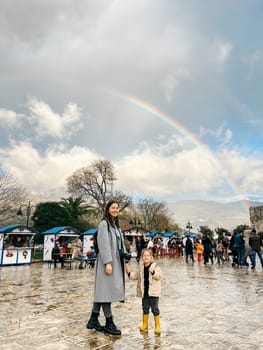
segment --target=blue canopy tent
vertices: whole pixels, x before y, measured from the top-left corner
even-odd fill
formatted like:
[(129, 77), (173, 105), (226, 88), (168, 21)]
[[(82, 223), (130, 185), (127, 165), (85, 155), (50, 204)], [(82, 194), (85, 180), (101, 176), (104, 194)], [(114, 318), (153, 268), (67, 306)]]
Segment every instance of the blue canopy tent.
[(152, 231), (148, 233), (144, 236), (147, 237), (153, 237), (157, 235), (158, 233), (158, 231)]
[(160, 235), (163, 237), (169, 238), (175, 235), (174, 234), (173, 232), (164, 232)]
[(185, 237), (196, 238), (199, 236), (197, 233), (187, 233), (186, 232)]
[(92, 235), (97, 232), (97, 228), (92, 228), (90, 229), (89, 229), (83, 232), (82, 235)]

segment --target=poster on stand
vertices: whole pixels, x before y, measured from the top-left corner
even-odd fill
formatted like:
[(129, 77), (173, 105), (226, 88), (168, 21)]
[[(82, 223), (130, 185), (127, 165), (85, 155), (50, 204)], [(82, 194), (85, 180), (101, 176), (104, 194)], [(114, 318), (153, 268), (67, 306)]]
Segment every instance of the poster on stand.
[(17, 250), (15, 249), (8, 249), (10, 250), (5, 250), (3, 251), (3, 255), (2, 264), (5, 265), (15, 265), (17, 262)]
[(46, 235), (44, 239), (44, 251), (43, 260), (46, 261), (51, 260), (52, 256), (52, 250), (55, 245), (55, 236), (54, 234), (52, 235)]
[(26, 264), (31, 262), (31, 260), (32, 250), (30, 249), (20, 249), (19, 251), (18, 249), (17, 263), (20, 264)]

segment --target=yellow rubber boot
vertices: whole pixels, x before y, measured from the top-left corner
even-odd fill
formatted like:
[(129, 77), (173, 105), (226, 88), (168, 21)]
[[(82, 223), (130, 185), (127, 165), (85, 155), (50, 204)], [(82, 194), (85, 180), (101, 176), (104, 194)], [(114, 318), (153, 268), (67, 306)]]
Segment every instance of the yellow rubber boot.
[(154, 316), (155, 326), (155, 334), (160, 334), (160, 316), (158, 315), (159, 316)]
[(141, 332), (148, 330), (148, 324), (149, 314), (143, 314), (143, 323), (141, 327), (140, 326), (140, 331), (143, 331)]

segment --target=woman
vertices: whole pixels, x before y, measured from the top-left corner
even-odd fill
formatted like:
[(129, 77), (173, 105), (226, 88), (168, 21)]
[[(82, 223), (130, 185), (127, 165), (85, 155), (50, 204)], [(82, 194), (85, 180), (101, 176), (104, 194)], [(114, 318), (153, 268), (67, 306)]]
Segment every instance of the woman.
[[(98, 229), (97, 241), (98, 245), (98, 251), (96, 263), (94, 297), (94, 301), (91, 316), (87, 324), (87, 329), (93, 329), (115, 335), (121, 335), (121, 332), (114, 323), (113, 320), (111, 308), (111, 303), (117, 301), (124, 301), (125, 296), (124, 257), (125, 248), (122, 234), (119, 228), (118, 216), (119, 214), (119, 204), (114, 200), (112, 200), (107, 203), (102, 221), (100, 223)], [(101, 306), (107, 322), (103, 328), (100, 324), (98, 318)]]

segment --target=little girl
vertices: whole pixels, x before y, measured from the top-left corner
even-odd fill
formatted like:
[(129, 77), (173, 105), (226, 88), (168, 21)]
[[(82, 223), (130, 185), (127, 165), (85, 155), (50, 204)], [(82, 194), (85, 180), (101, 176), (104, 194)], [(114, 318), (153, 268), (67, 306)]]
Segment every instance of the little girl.
[(198, 262), (201, 262), (203, 253), (203, 247), (199, 240), (200, 239), (196, 239), (196, 243), (195, 243), (197, 258)]
[(143, 323), (141, 327), (140, 326), (140, 331), (148, 331), (148, 326), (149, 313), (150, 308), (154, 316), (155, 324), (155, 334), (160, 334), (160, 313), (158, 303), (159, 305), (159, 297), (161, 293), (161, 270), (157, 263), (153, 261), (153, 253), (151, 249), (143, 249), (141, 255), (141, 259), (137, 272), (130, 272), (127, 263), (126, 266), (126, 271), (129, 278), (133, 280), (137, 280), (137, 296), (142, 298), (143, 319)]

